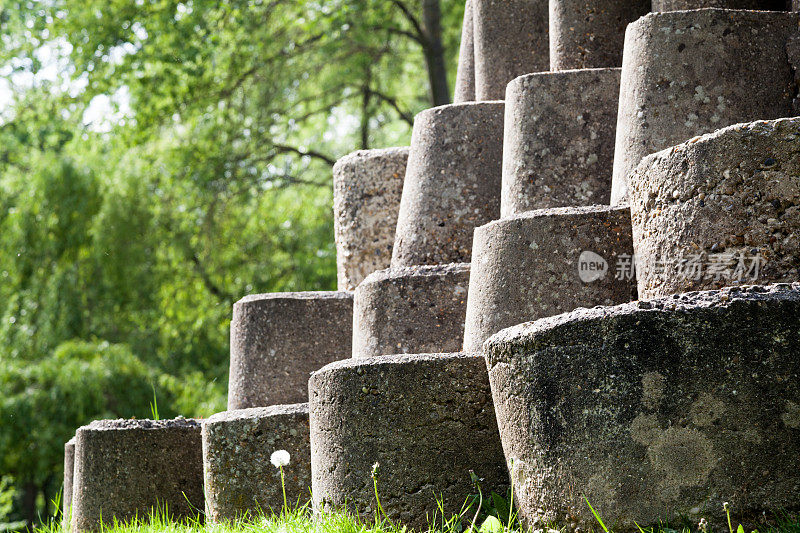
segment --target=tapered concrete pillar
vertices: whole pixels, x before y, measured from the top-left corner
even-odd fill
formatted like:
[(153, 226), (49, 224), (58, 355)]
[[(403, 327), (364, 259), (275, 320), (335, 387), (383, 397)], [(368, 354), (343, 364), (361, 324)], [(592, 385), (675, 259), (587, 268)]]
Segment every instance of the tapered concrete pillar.
[(411, 267), (384, 270), (370, 275), (356, 290), (354, 300), (353, 327), (353, 357), (365, 357), (409, 353), (429, 353), (435, 349), (460, 351), (463, 335), (467, 292), (470, 274), (469, 264), (451, 264), (447, 265)]
[(314, 373), (309, 382), (311, 442), (312, 489), (315, 509), (346, 509), (369, 518), (377, 511), (372, 476), (375, 471), (381, 506), (390, 519), (418, 530), (428, 526), (430, 518), (438, 512), (437, 499), (442, 502), (446, 519), (457, 513), (475, 489), (471, 481), (471, 471), (480, 478), (484, 495), (493, 491), (503, 494), (509, 482), (497, 429), (484, 357), (459, 354), (417, 354), (358, 359), (333, 363)]
[(516, 324), (570, 311), (578, 307), (590, 307), (628, 302), (636, 299), (636, 280), (631, 266), (633, 252), (629, 209), (604, 206), (561, 208), (532, 211), (490, 223), (476, 230), (465, 326), (464, 352), (480, 353), (483, 342), (496, 332)]
[(535, 209), (568, 206), (580, 206), (609, 203), (619, 94), (620, 69), (592, 69), (547, 73), (530, 74), (517, 78), (508, 85), (506, 105), (503, 163), (501, 210), (502, 217)]
[[(283, 494), (284, 488), (290, 510), (309, 501), (311, 484), (308, 404), (294, 404), (223, 412), (214, 415), (202, 423), (204, 473), (206, 500), (206, 516), (209, 521), (215, 522), (257, 517), (262, 513), (280, 513), (284, 505)], [(282, 449), (289, 453), (289, 464), (284, 466), (284, 485), (281, 480), (280, 470), (271, 462), (272, 454)]]
[(131, 420), (100, 420), (79, 428), (76, 435), (71, 524), (71, 531), (99, 531), (102, 524), (109, 527), (116, 520), (124, 523), (136, 518), (146, 520), (152, 511), (167, 512), (174, 519), (199, 519), (204, 506), (201, 431), (200, 423), (191, 419), (157, 420)]
[(647, 298), (734, 285), (800, 281), (800, 117), (735, 125), (647, 157), (630, 176), (630, 192), (634, 240), (639, 278), (639, 298)]
[(569, 523), (586, 531), (598, 527), (586, 500), (615, 531), (636, 531), (640, 527), (706, 518), (710, 524), (727, 524), (722, 502), (731, 501), (732, 522), (752, 531), (763, 514), (800, 508), (800, 471), (797, 467), (800, 450), (800, 369), (796, 339), (800, 338), (800, 284), (693, 293), (618, 306), (580, 310), (507, 329), (489, 339), (485, 351), (505, 456), (514, 462), (514, 494), (523, 523), (528, 526)]
[(473, 8), (473, 0), (466, 0), (463, 22), (454, 96), (454, 103), (460, 103), (475, 100), (475, 72), (474, 65)]
[(502, 162), (503, 122), (504, 102), (480, 102), (448, 105), (429, 109), (418, 114), (415, 120), (393, 251), (392, 267), (469, 262), (473, 229), (499, 217)]
[(798, 33), (799, 15), (794, 13), (742, 11), (707, 9), (649, 14), (630, 25), (627, 30), (622, 75), (612, 194), (612, 204), (627, 203), (627, 177), (644, 156), (700, 135), (735, 123), (799, 115), (793, 103), (797, 90), (794, 71), (786, 47)]
[(652, 0), (652, 10), (663, 12), (668, 11), (691, 10), (705, 8), (740, 9), (751, 10), (762, 10), (781, 11), (786, 10), (786, 2), (783, 0)]
[(390, 267), (392, 250), (408, 155), (408, 148), (390, 148), (357, 151), (337, 161), (333, 168), (334, 190), (334, 225), (337, 253), (337, 273), (339, 290), (352, 291), (369, 273)]
[(511, 80), (521, 75), (549, 70), (548, 13), (548, 0), (472, 0), (474, 5), (475, 85), (476, 99), (480, 101), (504, 99), (506, 86)]
[(65, 531), (69, 530), (71, 513), (73, 486), (73, 477), (75, 453), (75, 436), (64, 445), (64, 470), (63, 485), (62, 508), (62, 526)]
[(628, 24), (649, 12), (651, 7), (651, 0), (550, 0), (549, 5), (550, 53), (550, 66), (553, 71), (573, 69), (616, 67), (621, 67), (625, 30)]
[(306, 402), (307, 398), (307, 382), (309, 374), (327, 363), (349, 357), (351, 352), (352, 322), (352, 293), (340, 292), (303, 292), (299, 293), (277, 293), (248, 296), (234, 304), (231, 326), (231, 351), (228, 410)]

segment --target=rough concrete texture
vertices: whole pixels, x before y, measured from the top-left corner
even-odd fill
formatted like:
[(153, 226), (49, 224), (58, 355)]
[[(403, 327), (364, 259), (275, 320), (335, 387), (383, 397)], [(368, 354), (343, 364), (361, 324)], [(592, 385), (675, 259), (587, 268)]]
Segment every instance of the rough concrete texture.
[(735, 125), (646, 157), (629, 178), (630, 196), (638, 272), (639, 297), (643, 299), (696, 290), (710, 289), (739, 284), (800, 281), (800, 131), (800, 117)]
[(315, 509), (346, 506), (366, 517), (376, 510), (371, 473), (378, 464), (378, 488), (381, 504), (389, 517), (411, 527), (428, 527), (426, 515), (433, 516), (437, 510), (436, 497), (442, 497), (446, 516), (459, 512), (463, 503), (475, 490), (471, 482), (470, 470), (483, 479), (482, 488), (485, 495), (494, 490), (502, 495), (509, 484), (498, 433), (485, 364), (483, 357), (458, 354), (417, 354), (344, 361), (331, 364), (312, 375), (309, 384), (310, 406), (312, 487)]
[(346, 292), (301, 292), (264, 294), (248, 296), (234, 304), (231, 326), (228, 410), (307, 402), (307, 378), (310, 373), (330, 362), (348, 357), (351, 352), (353, 295)]
[(221, 412), (202, 422), (202, 434), (207, 520), (218, 522), (256, 516), (261, 512), (280, 512), (283, 507), (283, 491), (280, 472), (271, 462), (272, 452), (285, 449), (290, 455), (290, 463), (283, 468), (285, 481), (286, 498), (292, 508), (298, 503), (303, 504), (309, 500), (311, 483), (308, 404), (295, 404)]
[(469, 262), (473, 229), (499, 217), (502, 174), (502, 155), (504, 102), (480, 102), (448, 105), (425, 110), (415, 117), (410, 153), (400, 208), (392, 259), (392, 267)]
[(155, 509), (166, 509), (174, 519), (197, 518), (202, 512), (204, 503), (201, 428), (199, 421), (183, 418), (170, 420), (100, 420), (79, 428), (76, 435), (71, 524), (72, 531), (95, 531), (101, 529), (101, 522), (107, 525), (116, 520), (125, 522), (137, 517), (145, 518)]
[(664, 12), (668, 11), (691, 10), (705, 8), (715, 8), (734, 9), (757, 10), (784, 11), (787, 8), (785, 0), (652, 0), (652, 10)]
[(75, 445), (76, 439), (74, 437), (64, 444), (64, 471), (63, 486), (62, 509), (63, 526), (64, 530), (68, 530), (70, 523), (72, 499), (73, 487), (73, 477), (75, 453)]
[(520, 75), (549, 70), (548, 15), (548, 0), (472, 0), (474, 12), (475, 82), (476, 100), (504, 100), (506, 87), (509, 82)]
[(334, 224), (337, 253), (338, 290), (352, 291), (366, 276), (375, 271), (388, 268), (390, 264), (399, 208), (408, 156), (408, 148), (389, 148), (384, 149), (356, 151), (337, 161), (333, 168), (334, 192)]
[(466, 0), (461, 37), (458, 63), (454, 96), (454, 103), (466, 102), (475, 100), (475, 80), (474, 57), (473, 18), (473, 0)]
[(644, 526), (685, 515), (696, 523), (701, 516), (716, 524), (726, 524), (721, 503), (730, 501), (735, 524), (742, 522), (748, 532), (762, 511), (800, 510), (800, 360), (796, 343), (800, 335), (800, 284), (726, 289), (604, 308), (586, 309), (509, 328), (492, 337), (484, 347), (505, 455), (514, 461), (513, 484), (522, 519), (528, 524), (554, 521), (586, 529), (597, 527), (583, 494), (611, 529), (636, 531), (634, 520)]
[(621, 67), (625, 30), (628, 24), (651, 11), (651, 0), (553, 0), (549, 2), (550, 60), (550, 67), (553, 71), (572, 69), (615, 67)]
[(610, 305), (636, 300), (636, 281), (631, 268), (618, 269), (618, 265), (630, 263), (633, 252), (629, 209), (604, 206), (549, 209), (529, 212), (488, 224), (475, 230), (474, 254), (470, 279), (464, 338), (464, 352), (480, 353), (483, 342), (497, 331), (523, 322), (566, 312), (581, 306)]
[(620, 68), (610, 69), (593, 69), (531, 74), (517, 78), (508, 85), (505, 115), (501, 212), (502, 217), (530, 210), (554, 207), (608, 204), (610, 197), (620, 78)]
[(611, 203), (619, 205), (627, 202), (627, 176), (645, 156), (691, 138), (735, 123), (798, 115), (793, 100), (798, 96), (793, 65), (800, 64), (800, 49), (796, 38), (800, 14), (784, 12), (765, 12), (708, 9), (697, 11), (682, 11), (650, 14), (629, 25), (625, 42)]
[(353, 358), (409, 353), (424, 353), (434, 351), (460, 351), (463, 337), (467, 295), (470, 275), (470, 264), (435, 265), (390, 269), (373, 273), (356, 290), (354, 300), (353, 325)]

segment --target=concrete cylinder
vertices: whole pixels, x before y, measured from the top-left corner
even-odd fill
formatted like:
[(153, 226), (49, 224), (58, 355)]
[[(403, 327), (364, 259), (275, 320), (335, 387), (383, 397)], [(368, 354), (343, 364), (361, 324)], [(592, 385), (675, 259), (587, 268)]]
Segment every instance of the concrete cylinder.
[(460, 350), (463, 334), (467, 292), (470, 274), (470, 264), (450, 264), (448, 265), (408, 267), (381, 271), (371, 274), (356, 290), (354, 300), (353, 325), (353, 357), (371, 357), (407, 353), (426, 353), (437, 350)]
[(416, 116), (413, 131), (407, 171), (402, 196), (392, 259), (392, 267), (469, 262), (473, 229), (499, 217), (502, 174), (503, 119), (504, 102), (481, 102), (447, 105), (426, 110)]
[(228, 401), (228, 410), (307, 402), (307, 382), (309, 373), (330, 362), (348, 357), (351, 352), (352, 322), (352, 293), (340, 292), (302, 292), (298, 293), (277, 293), (246, 296), (234, 305), (231, 326), (231, 353)]
[(799, 115), (793, 104), (797, 87), (787, 51), (790, 38), (798, 33), (799, 14), (783, 12), (764, 12), (706, 9), (702, 10), (649, 14), (630, 25), (627, 29), (622, 74), (611, 203), (619, 205), (627, 202), (627, 176), (645, 156), (694, 137), (735, 123)]
[(281, 450), (288, 451), (290, 458), (289, 464), (283, 467), (286, 497), (290, 510), (309, 501), (311, 484), (308, 404), (294, 404), (223, 412), (214, 415), (202, 423), (202, 436), (206, 499), (206, 519), (215, 522), (258, 517), (260, 513), (280, 513), (284, 505), (281, 472), (271, 461), (272, 453)]
[(201, 514), (204, 506), (201, 431), (200, 423), (193, 419), (153, 420), (120, 419), (95, 421), (78, 429), (76, 435), (71, 522), (71, 531), (100, 531), (102, 523), (109, 527), (116, 520), (124, 523), (136, 518), (147, 519), (154, 510), (167, 511), (172, 519), (197, 519)]
[(548, 0), (472, 0), (474, 4), (475, 88), (477, 101), (504, 99), (506, 86), (509, 82), (520, 75), (549, 70), (548, 15)]
[(604, 206), (561, 208), (532, 211), (488, 224), (475, 231), (474, 255), (470, 279), (464, 338), (464, 352), (480, 353), (483, 342), (496, 332), (516, 324), (570, 311), (578, 307), (619, 304), (636, 299), (636, 281), (632, 266), (633, 251), (629, 209)]
[(729, 501), (734, 525), (741, 523), (750, 532), (765, 513), (800, 509), (800, 469), (796, 468), (800, 450), (800, 368), (796, 339), (800, 337), (800, 284), (693, 293), (607, 308), (583, 309), (504, 330), (491, 338), (484, 347), (505, 456), (514, 460), (513, 485), (521, 520), (527, 525), (557, 523), (588, 530), (598, 526), (585, 500), (617, 531), (637, 531), (636, 527), (707, 519), (710, 524), (727, 524), (722, 502)]
[(309, 381), (310, 409), (312, 488), (315, 510), (344, 507), (363, 516), (370, 516), (377, 510), (371, 477), (374, 467), (377, 471), (377, 486), (382, 507), (390, 519), (415, 529), (428, 527), (428, 518), (437, 513), (437, 497), (442, 500), (446, 518), (458, 513), (469, 496), (475, 493), (469, 471), (483, 479), (481, 486), (485, 496), (492, 491), (504, 494), (508, 484), (508, 476), (497, 430), (485, 362), (482, 357), (459, 354), (417, 354), (335, 362), (314, 373)]
[(75, 445), (76, 439), (74, 437), (64, 444), (64, 472), (63, 485), (62, 508), (62, 526), (65, 531), (69, 531), (71, 512), (73, 485), (73, 477), (75, 453)]
[(759, 10), (782, 11), (786, 10), (786, 4), (785, 0), (652, 0), (652, 10), (661, 12), (685, 10), (691, 10), (705, 8), (741, 9), (746, 10)]
[(519, 77), (508, 85), (504, 125), (504, 138), (501, 213), (503, 217), (535, 209), (602, 204), (609, 204), (619, 93), (620, 69), (587, 69), (561, 72), (531, 74)]
[(800, 281), (800, 132), (800, 117), (735, 125), (646, 157), (629, 178), (634, 241), (637, 258), (639, 294), (641, 299), (734, 285)]
[(454, 103), (460, 103), (475, 100), (475, 80), (474, 57), (473, 18), (473, 0), (466, 0), (463, 22), (454, 96)]
[(554, 71), (574, 69), (617, 67), (621, 67), (625, 30), (628, 24), (649, 12), (651, 7), (651, 0), (549, 0), (550, 68)]
[(408, 147), (356, 151), (337, 161), (333, 168), (334, 190), (334, 225), (337, 254), (337, 266), (338, 288), (342, 291), (352, 291), (366, 276), (375, 271), (388, 268), (390, 264), (399, 208), (408, 156)]

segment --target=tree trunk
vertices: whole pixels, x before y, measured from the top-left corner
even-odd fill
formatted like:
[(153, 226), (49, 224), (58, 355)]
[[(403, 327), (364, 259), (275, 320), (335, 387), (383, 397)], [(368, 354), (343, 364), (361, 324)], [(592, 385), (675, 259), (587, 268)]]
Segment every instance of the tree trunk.
[(23, 493), (22, 502), (24, 517), (28, 524), (28, 527), (31, 531), (38, 520), (37, 508), (36, 504), (39, 490), (35, 483), (28, 482), (23, 485)]
[(371, 81), (371, 69), (369, 66), (366, 68), (364, 82), (362, 89), (361, 131), (361, 149), (365, 150), (369, 148), (369, 132), (370, 110), (370, 104), (372, 93), (370, 89)]
[(426, 62), (429, 80), (431, 101), (433, 106), (445, 105), (451, 103), (447, 78), (447, 72), (442, 41), (441, 16), (440, 0), (423, 0), (422, 4), (423, 14), (423, 28), (425, 35), (424, 53)]

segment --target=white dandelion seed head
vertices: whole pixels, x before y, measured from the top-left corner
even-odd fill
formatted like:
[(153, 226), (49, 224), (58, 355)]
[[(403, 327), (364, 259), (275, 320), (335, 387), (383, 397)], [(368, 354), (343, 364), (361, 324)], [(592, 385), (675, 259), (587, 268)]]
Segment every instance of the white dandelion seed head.
[(284, 450), (277, 450), (271, 454), (270, 460), (271, 464), (277, 468), (288, 465), (290, 462), (290, 455), (288, 451)]

